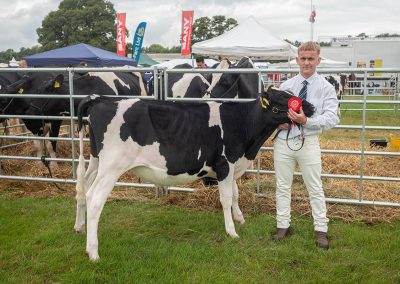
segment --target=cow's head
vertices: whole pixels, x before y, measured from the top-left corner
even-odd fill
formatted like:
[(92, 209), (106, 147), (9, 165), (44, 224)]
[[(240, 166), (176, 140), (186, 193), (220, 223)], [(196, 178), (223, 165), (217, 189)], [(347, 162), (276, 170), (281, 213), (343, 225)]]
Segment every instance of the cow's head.
[[(211, 79), (211, 83), (209, 88), (210, 96), (217, 98), (232, 98), (237, 96), (240, 98), (255, 98), (258, 93), (258, 83), (259, 81), (258, 74), (254, 73), (223, 73), (225, 74), (217, 73), (213, 73)], [(239, 61), (232, 65), (228, 59), (224, 59), (217, 65), (216, 69), (227, 69), (232, 68), (237, 69), (241, 68), (254, 69), (254, 65), (250, 58), (246, 57), (242, 57)]]
[[(269, 114), (268, 120), (268, 124), (275, 125), (291, 122), (288, 116), (288, 109), (289, 111), (288, 103), (291, 98), (295, 97), (291, 92), (287, 91), (282, 91), (272, 86), (270, 86), (259, 98), (261, 107)], [(307, 101), (302, 101), (302, 107), (303, 111), (307, 117), (311, 117), (315, 113), (315, 108), (312, 104)]]
[[(60, 74), (56, 76), (52, 75), (49, 77), (47, 73), (45, 77), (41, 76), (35, 77), (29, 90), (26, 91), (26, 93), (37, 94), (48, 94), (65, 93), (60, 91), (60, 90), (63, 85), (64, 76)], [(58, 104), (62, 101), (60, 100), (45, 98), (33, 98), (26, 101), (27, 106), (23, 114), (30, 115), (54, 115), (47, 112), (46, 109), (50, 109), (54, 107), (54, 103)], [(32, 133), (36, 135), (40, 135), (45, 134), (45, 126), (42, 120), (38, 119), (33, 119), (29, 121), (29, 129)]]
[[(52, 94), (66, 94), (64, 83), (64, 76), (61, 74), (54, 76), (54, 75), (43, 78), (39, 81), (37, 81), (33, 84), (31, 92), (34, 94), (45, 94), (43, 95)], [(41, 115), (44, 109), (51, 107), (48, 102), (56, 101), (48, 98), (34, 98), (30, 100), (30, 106), (28, 111), (30, 115)], [(58, 103), (61, 102), (57, 100)]]
[(64, 76), (63, 74), (59, 74), (55, 76), (50, 76), (41, 80), (41, 82), (35, 82), (33, 91), (32, 92), (36, 94), (53, 94), (60, 93), (60, 89), (63, 85), (64, 80)]
[[(14, 97), (8, 97), (0, 96), (0, 113), (5, 114), (23, 114), (23, 110), (24, 106), (23, 102), (24, 100), (21, 101), (18, 96)], [(21, 94), (31, 87), (32, 81), (31, 77), (28, 75), (24, 75), (22, 78), (13, 83), (6, 86), (2, 86), (1, 90), (1, 94)]]

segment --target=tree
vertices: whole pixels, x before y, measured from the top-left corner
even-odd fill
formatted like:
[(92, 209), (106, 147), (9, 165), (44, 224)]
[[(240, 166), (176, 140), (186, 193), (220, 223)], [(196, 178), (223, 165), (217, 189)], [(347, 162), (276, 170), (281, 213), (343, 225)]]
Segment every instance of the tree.
[(6, 51), (0, 52), (0, 62), (8, 63), (13, 57), (16, 59), (18, 59), (17, 52), (16, 52), (12, 49), (7, 49)]
[(226, 19), (226, 17), (221, 15), (216, 15), (211, 19), (207, 17), (203, 17), (196, 19), (193, 25), (192, 39), (192, 43), (203, 41), (218, 36), (231, 29), (237, 25), (237, 20), (230, 18)]
[(301, 42), (297, 40), (296, 40), (293, 42), (287, 39), (285, 39), (283, 40), (289, 43), (294, 46), (298, 47), (303, 43)]
[(23, 57), (35, 54), (41, 52), (41, 49), (39, 45), (36, 45), (30, 48), (21, 47), (23, 48), (21, 48), (18, 54), (18, 58), (21, 59)]
[(151, 45), (145, 50), (149, 53), (166, 53), (166, 48), (159, 44), (153, 44)]
[(359, 34), (355, 37), (364, 38), (362, 39), (367, 38), (368, 38), (368, 35), (365, 33), (363, 32)]
[(42, 51), (63, 47), (73, 44), (83, 42), (111, 51), (115, 51), (116, 41), (116, 12), (112, 3), (107, 0), (63, 0), (60, 4), (57, 11), (52, 11), (46, 16), (42, 22), (42, 26), (37, 29), (38, 41), (42, 46)]
[(387, 33), (384, 33), (380, 34), (374, 37), (379, 38), (394, 37), (400, 37), (400, 35), (396, 33), (392, 34)]

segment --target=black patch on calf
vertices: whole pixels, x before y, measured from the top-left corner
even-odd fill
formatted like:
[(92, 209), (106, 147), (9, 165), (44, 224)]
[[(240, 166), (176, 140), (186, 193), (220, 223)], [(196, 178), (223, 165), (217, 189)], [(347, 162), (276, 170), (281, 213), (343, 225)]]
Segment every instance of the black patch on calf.
[[(219, 126), (208, 127), (210, 112), (208, 104), (186, 104), (166, 102), (139, 101), (127, 110), (123, 116), (125, 123), (120, 127), (121, 139), (125, 141), (130, 138), (142, 146), (151, 145), (157, 141), (160, 145), (160, 154), (165, 157), (166, 161), (167, 173), (170, 175), (176, 175), (186, 173), (191, 175), (198, 174), (205, 163), (216, 171), (218, 176), (222, 178), (226, 177), (218, 167), (226, 161), (221, 156), (223, 147), (221, 136), (221, 130)], [(199, 158), (199, 151), (202, 152)], [(218, 168), (213, 168), (216, 164)]]
[(88, 112), (90, 115), (89, 119), (91, 122), (90, 124), (92, 132), (89, 133), (92, 138), (93, 134), (95, 138), (95, 145), (91, 145), (91, 153), (94, 157), (98, 157), (99, 152), (101, 151), (103, 147), (104, 135), (107, 130), (107, 127), (115, 116), (117, 111), (117, 104), (109, 100), (98, 100), (99, 103), (94, 104), (91, 108), (89, 105)]

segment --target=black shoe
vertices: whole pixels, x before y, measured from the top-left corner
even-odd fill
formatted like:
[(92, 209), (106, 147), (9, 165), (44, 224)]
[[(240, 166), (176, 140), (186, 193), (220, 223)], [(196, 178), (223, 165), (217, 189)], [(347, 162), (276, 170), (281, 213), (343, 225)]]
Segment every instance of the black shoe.
[(290, 227), (288, 228), (277, 228), (277, 229), (276, 233), (272, 236), (273, 240), (278, 241), (279, 241), (291, 235), (291, 231)]
[(329, 243), (328, 239), (327, 234), (326, 232), (316, 231), (314, 231), (315, 238), (316, 244), (319, 248), (327, 250), (329, 249)]

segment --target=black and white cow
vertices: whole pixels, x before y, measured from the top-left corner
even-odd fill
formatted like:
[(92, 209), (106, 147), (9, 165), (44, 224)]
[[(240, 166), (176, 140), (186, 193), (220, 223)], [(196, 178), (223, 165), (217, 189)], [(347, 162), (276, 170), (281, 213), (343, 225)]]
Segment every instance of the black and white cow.
[(334, 86), (337, 96), (338, 99), (340, 100), (343, 94), (343, 87), (341, 82), (341, 78), (339, 76), (330, 75), (325, 77), (325, 79), (333, 86)]
[[(0, 94), (6, 94), (7, 92), (7, 86), (19, 80), (22, 77), (16, 72), (0, 72)], [(7, 131), (7, 119), (5, 118), (0, 118), (0, 122), (3, 123), (4, 126), (6, 131)], [(0, 105), (3, 100), (5, 99), (0, 97)], [(3, 114), (5, 113), (0, 113)]]
[[(341, 100), (344, 90), (344, 86), (342, 85), (342, 81), (341, 76), (329, 75), (330, 76), (326, 76), (325, 78), (335, 89), (338, 100)], [(340, 117), (340, 102), (338, 108), (337, 113)]]
[[(210, 85), (205, 77), (199, 73), (168, 73), (168, 88), (166, 93), (167, 97), (180, 98), (186, 97), (187, 98), (201, 98), (207, 91)], [(181, 64), (174, 67), (173, 69), (192, 69), (192, 66), (189, 64)], [(151, 95), (153, 92), (153, 82), (151, 81), (149, 92)], [(161, 82), (159, 85), (159, 90), (164, 88), (164, 86)]]
[[(54, 74), (50, 73), (37, 73), (35, 76), (25, 75), (20, 79), (13, 83), (7, 86), (6, 91), (7, 94), (17, 94), (16, 96), (11, 98), (1, 97), (0, 100), (0, 110), (2, 114), (19, 115), (25, 115), (27, 110), (30, 106), (32, 99), (30, 98), (23, 98), (18, 97), (18, 94), (47, 94), (54, 92), (54, 80), (53, 78)], [(44, 129), (42, 121), (30, 119), (22, 119), (27, 129), (37, 136), (41, 136), (48, 132), (53, 133), (53, 137), (57, 137), (61, 122), (59, 121), (52, 121), (48, 124), (48, 128)], [(43, 156), (43, 147), (39, 140), (33, 140), (38, 157)], [(55, 146), (55, 141), (52, 141), (47, 147), (51, 157), (55, 157), (53, 149)], [(54, 134), (56, 130), (58, 131)]]
[[(65, 80), (67, 74), (39, 73), (28, 74), (8, 88), (8, 93), (48, 94), (61, 95), (65, 95), (65, 99), (49, 98), (5, 98), (0, 101), (0, 110), (6, 114), (23, 115), (32, 115), (57, 116), (69, 114), (70, 110), (69, 89), (69, 81)], [(87, 95), (93, 93), (104, 95), (147, 95), (147, 90), (145, 81), (141, 74), (137, 72), (90, 72), (83, 75), (75, 75), (73, 84), (75, 95)], [(26, 126), (35, 136), (43, 136), (49, 134), (50, 137), (58, 137), (59, 132), (62, 120), (45, 120), (23, 119)], [(56, 157), (56, 149), (57, 141), (53, 140), (47, 146), (48, 151), (52, 159)], [(38, 141), (34, 141), (35, 147), (37, 151), (37, 156), (41, 157), (43, 154), (42, 144)], [(77, 108), (80, 101), (79, 99), (75, 99), (74, 103)], [(52, 160), (50, 164), (53, 168), (58, 164)]]
[[(217, 178), (224, 215), (226, 233), (232, 237), (238, 237), (232, 220), (244, 223), (243, 215), (238, 206), (238, 187), (236, 181), (245, 171), (266, 140), (281, 123), (290, 122), (287, 116), (288, 100), (293, 97), (290, 93), (270, 88), (257, 99), (245, 103), (231, 102), (184, 103), (164, 101), (153, 101), (133, 99), (123, 100), (117, 98), (103, 97), (94, 95), (81, 102), (78, 111), (78, 118), (80, 142), (80, 151), (77, 186), (77, 214), (74, 229), (78, 232), (85, 231), (85, 212), (87, 212), (87, 239), (86, 250), (91, 260), (99, 259), (97, 230), (100, 215), (107, 198), (121, 174), (129, 170), (142, 179), (160, 186), (165, 186), (189, 183), (206, 176)], [(87, 113), (89, 118), (90, 147), (91, 153), (88, 168), (85, 173), (85, 161), (83, 155), (83, 139), (82, 116)], [(314, 107), (309, 103), (304, 101), (303, 110), (308, 117), (314, 113)]]
[[(258, 88), (260, 79), (257, 73), (212, 73), (211, 76), (209, 89), (207, 91), (207, 95), (212, 98), (255, 98), (258, 96), (259, 92)], [(243, 57), (237, 62), (233, 64), (227, 59), (223, 59), (220, 63), (215, 69), (256, 69), (251, 59), (247, 57)]]
[[(236, 98), (256, 98), (258, 95), (258, 90), (259, 78), (257, 73), (210, 73), (203, 77), (204, 73), (168, 73), (168, 85), (167, 96), (174, 98)], [(236, 68), (253, 69), (255, 68), (253, 62), (248, 57), (244, 57), (234, 64), (233, 64), (227, 59), (223, 59), (220, 63), (213, 67), (215, 69), (225, 69)], [(182, 64), (174, 67), (174, 69), (190, 69), (193, 67), (188, 64)], [(149, 93), (153, 95), (153, 80), (150, 81)], [(162, 82), (159, 83), (159, 88), (163, 88), (164, 86)]]

